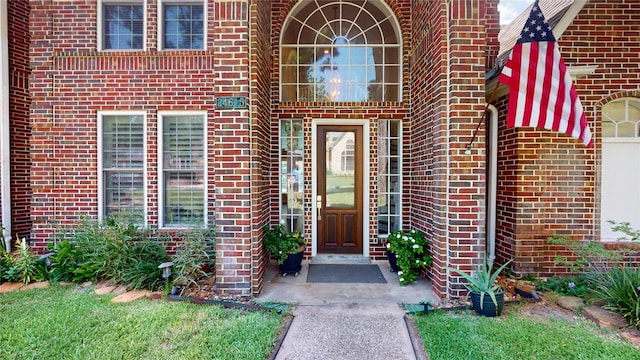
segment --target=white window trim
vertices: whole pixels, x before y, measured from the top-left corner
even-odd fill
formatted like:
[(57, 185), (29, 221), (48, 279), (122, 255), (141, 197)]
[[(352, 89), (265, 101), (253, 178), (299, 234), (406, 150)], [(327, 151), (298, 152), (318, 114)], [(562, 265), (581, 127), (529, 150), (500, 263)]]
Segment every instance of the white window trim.
[(158, 157), (158, 225), (159, 229), (188, 229), (188, 226), (166, 226), (164, 223), (164, 205), (165, 201), (164, 188), (164, 177), (163, 134), (164, 116), (202, 116), (203, 120), (204, 164), (203, 174), (204, 180), (203, 203), (204, 203), (202, 228), (208, 226), (208, 204), (207, 200), (208, 174), (208, 165), (207, 146), (208, 142), (207, 135), (207, 111), (169, 111), (158, 111), (158, 137), (157, 141), (158, 145), (157, 149)]
[[(116, 52), (123, 51), (127, 52), (138, 51), (144, 51), (147, 47), (147, 0), (97, 0), (97, 43), (98, 51), (109, 52)], [(104, 21), (103, 6), (105, 4), (138, 4), (142, 2), (143, 10), (143, 45), (141, 49), (105, 49), (103, 42), (103, 25)]]
[[(385, 126), (390, 125), (386, 122), (394, 121), (398, 121), (398, 137), (399, 141), (398, 156), (399, 157), (398, 172), (399, 181), (398, 188), (398, 195), (402, 197), (403, 191), (404, 174), (403, 169), (403, 149), (405, 140), (403, 136), (404, 134), (405, 127), (401, 119), (384, 119)], [(402, 230), (404, 222), (403, 219), (403, 202), (401, 198), (400, 201), (397, 212), (398, 217), (399, 225), (398, 229)], [(386, 238), (396, 230), (391, 230), (386, 234), (378, 234), (378, 239), (388, 239)], [(385, 189), (381, 192), (379, 188), (380, 195), (384, 192), (385, 197), (391, 193)], [(385, 140), (389, 142), (390, 136)], [(393, 214), (387, 213), (388, 216)], [(387, 155), (387, 159), (391, 156)], [(383, 174), (378, 174), (379, 176)]]
[[(208, 8), (206, 0), (197, 0), (180, 2), (176, 0), (159, 0), (157, 6), (158, 22), (157, 47), (158, 51), (190, 51), (205, 50), (208, 46), (208, 39), (207, 35), (208, 25)], [(194, 5), (201, 4), (203, 7), (203, 47), (198, 49), (166, 49), (164, 45), (164, 13), (163, 8), (165, 4), (174, 5), (174, 4), (187, 5)]]
[(143, 204), (144, 213), (143, 216), (144, 220), (142, 224), (145, 228), (148, 224), (148, 204), (147, 200), (148, 196), (147, 167), (147, 119), (145, 111), (98, 111), (98, 124), (97, 128), (98, 136), (98, 162), (98, 219), (102, 220), (105, 216), (104, 208), (105, 204), (104, 191), (103, 160), (103, 116), (110, 116), (118, 115), (125, 116), (143, 116), (143, 136), (144, 140), (143, 151), (144, 156), (143, 165), (143, 177), (144, 181), (143, 190), (144, 195)]

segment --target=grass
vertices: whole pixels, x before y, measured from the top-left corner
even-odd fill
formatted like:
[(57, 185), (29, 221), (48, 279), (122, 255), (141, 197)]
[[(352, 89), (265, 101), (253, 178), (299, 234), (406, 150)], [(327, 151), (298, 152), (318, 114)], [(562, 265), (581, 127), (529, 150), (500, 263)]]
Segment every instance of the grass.
[(113, 296), (100, 296), (77, 290), (73, 287), (54, 286), (49, 288), (0, 294), (0, 359), (260, 359), (264, 359), (270, 354), (283, 322), (282, 316), (272, 312), (253, 312), (230, 310), (215, 306), (207, 306), (175, 302), (142, 300), (124, 304), (109, 302)]
[(558, 319), (542, 320), (511, 312), (498, 318), (488, 318), (476, 316), (470, 312), (452, 313), (439, 311), (430, 315), (416, 315), (414, 319), (423, 341), (430, 360), (481, 359), (490, 359), (494, 360), (507, 359), (634, 359), (640, 358), (640, 350), (634, 348), (622, 340), (616, 338), (614, 334), (599, 328), (585, 320), (572, 323)]

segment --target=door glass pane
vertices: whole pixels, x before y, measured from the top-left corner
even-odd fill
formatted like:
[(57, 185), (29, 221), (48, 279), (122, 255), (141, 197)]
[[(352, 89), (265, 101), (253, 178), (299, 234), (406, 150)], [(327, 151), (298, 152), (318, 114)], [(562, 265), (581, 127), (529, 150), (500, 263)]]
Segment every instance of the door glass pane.
[(325, 180), (326, 188), (326, 207), (355, 208), (355, 195), (354, 191), (355, 181), (354, 145), (355, 139), (355, 134), (352, 130), (347, 132), (326, 132), (326, 176)]

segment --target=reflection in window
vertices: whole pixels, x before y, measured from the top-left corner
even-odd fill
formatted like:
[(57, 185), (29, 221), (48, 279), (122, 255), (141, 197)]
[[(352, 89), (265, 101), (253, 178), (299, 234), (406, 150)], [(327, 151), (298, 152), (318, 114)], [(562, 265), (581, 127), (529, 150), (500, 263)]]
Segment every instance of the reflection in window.
[(288, 231), (294, 231), (303, 232), (303, 204), (304, 182), (303, 131), (302, 120), (296, 119), (291, 120), (281, 120), (280, 125), (280, 222)]
[(163, 8), (163, 26), (164, 36), (163, 40), (165, 49), (204, 49), (204, 8), (203, 4), (165, 4)]
[(327, 207), (355, 208), (355, 181), (356, 177), (355, 166), (354, 146), (355, 134), (353, 131), (330, 131), (326, 133), (325, 143), (327, 153), (326, 158), (325, 170), (326, 176), (325, 181), (326, 199), (325, 203)]
[(363, 101), (399, 101), (401, 97), (401, 61), (401, 44), (398, 25), (392, 13), (382, 2), (372, 1), (340, 0), (329, 2), (318, 2), (314, 1), (302, 2), (290, 15), (285, 24), (281, 41), (281, 101), (312, 101), (316, 102)]
[(143, 49), (144, 41), (144, 9), (142, 4), (128, 5), (104, 4), (103, 9), (103, 47), (107, 50), (122, 50)]
[(140, 115), (102, 115), (101, 119), (102, 125), (102, 180), (103, 206), (102, 213), (104, 217), (118, 216), (126, 218), (140, 224), (144, 222), (144, 150), (145, 145), (144, 136), (144, 117)]
[(163, 185), (163, 214), (162, 225), (172, 227), (203, 226), (205, 219), (205, 195), (204, 191), (205, 151), (204, 115), (172, 115), (162, 114), (162, 163)]
[(397, 120), (381, 120), (379, 124), (379, 173), (378, 186), (379, 190), (378, 203), (378, 223), (379, 235), (387, 235), (401, 228), (401, 187), (402, 181), (401, 162), (401, 121)]
[(603, 106), (602, 111), (602, 129), (603, 137), (640, 137), (640, 100), (630, 98), (613, 101)]

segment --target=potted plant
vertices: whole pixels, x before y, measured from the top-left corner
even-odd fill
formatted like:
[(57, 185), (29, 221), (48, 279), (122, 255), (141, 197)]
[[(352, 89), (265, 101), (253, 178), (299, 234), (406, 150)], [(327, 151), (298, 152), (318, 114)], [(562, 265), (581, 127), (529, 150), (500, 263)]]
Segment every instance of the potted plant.
[(462, 276), (468, 281), (465, 286), (469, 291), (473, 307), (477, 314), (488, 317), (500, 316), (504, 305), (504, 294), (505, 290), (495, 283), (498, 276), (512, 260), (508, 261), (493, 272), (493, 264), (487, 264), (486, 255), (484, 256), (482, 266), (478, 266), (475, 276), (461, 270), (448, 267), (446, 268)]
[(427, 246), (428, 242), (423, 232), (412, 230), (408, 232), (404, 232), (401, 230), (395, 230), (387, 239), (387, 255), (390, 262), (391, 271), (397, 271), (399, 276), (400, 285), (406, 285), (414, 282), (421, 270), (427, 266), (432, 264), (432, 260), (427, 251)]
[(276, 260), (279, 266), (280, 271), (283, 276), (292, 273), (297, 276), (300, 270), (305, 248), (305, 240), (299, 232), (286, 230), (283, 225), (279, 225), (270, 230), (267, 226), (264, 227), (265, 235), (263, 242), (265, 248)]

